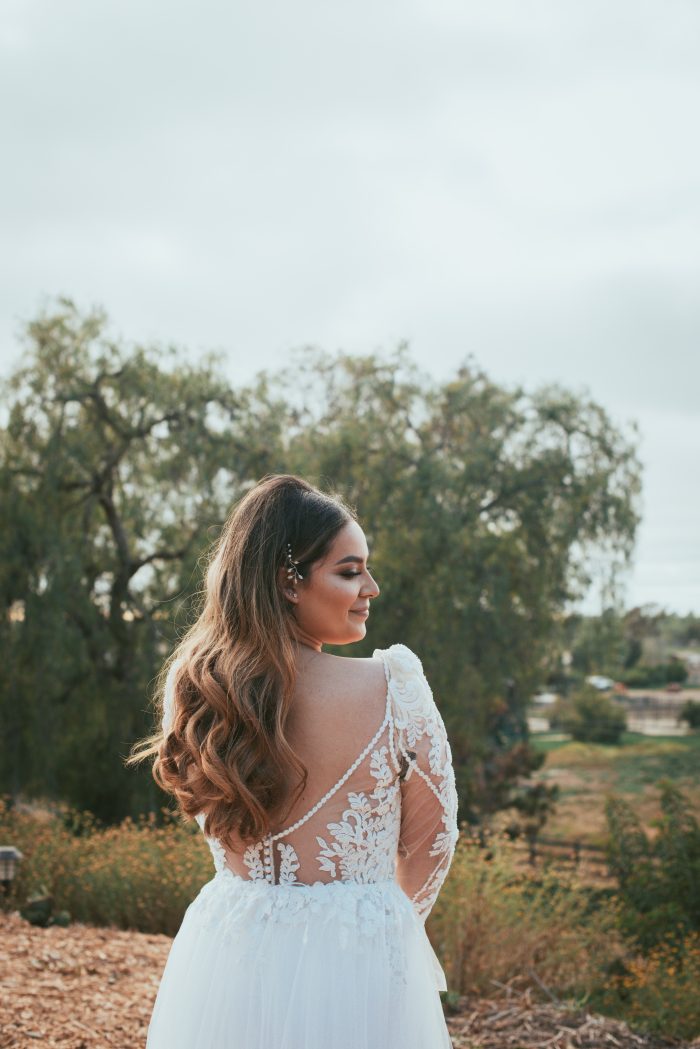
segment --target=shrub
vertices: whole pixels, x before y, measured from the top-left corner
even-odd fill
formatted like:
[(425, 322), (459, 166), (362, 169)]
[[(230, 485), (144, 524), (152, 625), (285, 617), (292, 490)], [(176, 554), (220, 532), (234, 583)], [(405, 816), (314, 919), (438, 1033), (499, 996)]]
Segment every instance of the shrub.
[(609, 744), (618, 744), (627, 724), (624, 710), (617, 704), (588, 684), (575, 693), (570, 700), (558, 706), (555, 715), (555, 721), (563, 730), (570, 733), (576, 741)]
[(547, 874), (537, 877), (518, 868), (506, 848), (483, 850), (462, 839), (458, 843), (450, 872), (428, 921), (428, 933), (443, 963), (450, 990), (460, 994), (493, 993), (495, 982), (505, 984), (514, 979), (534, 987), (540, 982), (560, 994), (579, 994), (599, 981), (600, 967), (621, 956), (622, 946), (616, 931), (616, 911), (608, 897), (599, 891)]
[(680, 713), (679, 720), (687, 722), (690, 728), (696, 729), (700, 727), (700, 702), (691, 700), (687, 700), (683, 706)]
[(160, 824), (153, 815), (104, 828), (98, 825), (91, 813), (79, 813), (62, 804), (42, 811), (11, 806), (0, 798), (0, 839), (19, 848), (24, 856), (5, 906), (18, 908), (34, 893), (50, 894), (55, 911), (68, 911), (74, 920), (148, 932), (175, 934), (189, 903), (213, 873), (211, 855), (196, 824), (184, 825), (165, 808)]
[(661, 818), (657, 822), (658, 832), (653, 842), (643, 829), (637, 816), (628, 804), (619, 798), (611, 798), (605, 803), (609, 834), (607, 849), (610, 868), (618, 883), (621, 903), (621, 920), (623, 931), (646, 951), (661, 943), (681, 939), (690, 932), (700, 931), (700, 827), (688, 800), (676, 785), (664, 780), (661, 784)]
[(672, 659), (665, 663), (637, 665), (626, 671), (621, 675), (621, 680), (631, 688), (661, 687), (672, 682), (683, 683), (687, 681), (688, 671), (684, 664), (678, 659)]
[(634, 1027), (676, 1038), (693, 1039), (700, 1035), (700, 934), (692, 933), (673, 943), (661, 943), (645, 955), (640, 955), (627, 962), (621, 973), (613, 977), (608, 985), (591, 999), (591, 1004), (605, 1013), (620, 1017)]

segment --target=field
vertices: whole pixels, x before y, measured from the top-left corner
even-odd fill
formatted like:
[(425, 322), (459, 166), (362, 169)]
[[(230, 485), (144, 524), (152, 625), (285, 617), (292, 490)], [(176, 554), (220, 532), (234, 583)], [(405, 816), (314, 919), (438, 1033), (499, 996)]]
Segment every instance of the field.
[(664, 778), (673, 779), (700, 808), (700, 732), (681, 737), (651, 737), (627, 732), (619, 746), (577, 743), (554, 733), (535, 734), (532, 738), (534, 746), (547, 754), (540, 776), (548, 783), (556, 783), (560, 789), (560, 798), (555, 812), (547, 823), (545, 833), (551, 837), (580, 841), (592, 844), (603, 844), (606, 832), (604, 808), (606, 795), (618, 794), (630, 801), (648, 829), (653, 829), (653, 822), (659, 813), (657, 783)]

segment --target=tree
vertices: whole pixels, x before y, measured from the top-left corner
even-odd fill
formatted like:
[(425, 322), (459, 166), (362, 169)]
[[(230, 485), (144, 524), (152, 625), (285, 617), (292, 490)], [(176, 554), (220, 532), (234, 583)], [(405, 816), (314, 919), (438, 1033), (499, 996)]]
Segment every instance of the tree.
[(553, 386), (530, 394), (497, 386), (472, 363), (461, 367), (453, 380), (438, 385), (416, 370), (403, 346), (389, 360), (308, 354), (270, 385), (282, 391), (295, 388), (294, 411), (289, 427), (288, 466), (321, 480), (331, 479), (360, 510), (383, 594), (375, 605), (373, 632), (363, 649), (400, 639), (421, 654), (453, 739), (463, 817), (475, 817), (509, 802), (514, 782), (538, 766), (527, 740), (525, 706), (539, 681), (549, 642), (563, 607), (586, 583), (585, 559), (593, 546), (629, 556), (638, 519), (639, 466), (631, 439), (616, 428), (600, 406)]
[(616, 608), (607, 608), (598, 616), (585, 617), (581, 619), (572, 651), (573, 667), (584, 675), (598, 674), (616, 677), (628, 656), (628, 648), (625, 637), (623, 620)]
[(274, 447), (275, 434), (258, 427), (247, 396), (234, 394), (210, 358), (197, 366), (187, 364), (173, 351), (122, 348), (108, 336), (106, 317), (99, 312), (81, 316), (70, 301), (61, 301), (59, 310), (29, 325), (25, 358), (7, 385), (8, 423), (1, 436), (0, 481), (3, 497), (1, 598), (5, 609), (3, 647), (10, 667), (0, 699), (9, 737), (1, 757), (3, 780), (10, 789), (61, 797), (111, 818), (143, 807), (147, 797), (156, 798), (148, 773), (123, 769), (118, 756), (150, 728), (146, 707), (150, 683), (173, 639), (175, 621), (186, 614), (197, 560), (211, 527), (221, 522), (227, 503), (268, 466), (266, 447)]
[(687, 700), (682, 707), (679, 717), (679, 721), (685, 721), (691, 729), (696, 729), (700, 728), (700, 702), (691, 700)]
[(196, 602), (200, 553), (216, 533), (231, 502), (266, 472), (295, 472), (340, 491), (360, 512), (382, 591), (373, 616), (371, 635), (357, 652), (402, 641), (419, 652), (451, 734), (463, 818), (477, 819), (509, 803), (541, 759), (528, 744), (525, 710), (542, 671), (563, 606), (586, 584), (586, 555), (592, 547), (624, 560), (631, 553), (638, 516), (639, 468), (632, 436), (617, 429), (601, 407), (553, 386), (531, 394), (498, 386), (470, 362), (446, 383), (435, 383), (415, 369), (405, 346), (385, 358), (304, 351), (284, 374), (262, 374), (248, 388), (233, 389), (210, 359), (195, 366), (156, 347), (125, 348), (109, 338), (103, 314), (82, 315), (67, 301), (55, 313), (29, 325), (26, 359), (7, 387), (8, 423), (1, 436), (0, 483), (9, 503), (0, 520), (8, 561), (0, 580), (10, 673), (0, 701), (13, 726), (0, 760), (3, 782), (83, 803), (109, 817), (155, 802), (154, 788), (121, 769), (118, 758), (146, 728), (145, 701), (153, 675)]

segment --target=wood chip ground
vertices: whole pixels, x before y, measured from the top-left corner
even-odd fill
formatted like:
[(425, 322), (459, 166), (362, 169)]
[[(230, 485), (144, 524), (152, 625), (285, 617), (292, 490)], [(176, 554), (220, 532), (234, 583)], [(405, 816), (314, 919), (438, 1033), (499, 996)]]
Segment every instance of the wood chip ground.
[[(0, 1049), (143, 1049), (152, 1007), (171, 941), (166, 937), (75, 924), (67, 928), (53, 927), (42, 929), (31, 926), (17, 915), (0, 914)], [(510, 992), (500, 1000), (463, 1000), (458, 1010), (447, 1018), (455, 1049), (665, 1049), (675, 1043), (633, 1034), (624, 1024), (549, 1004), (537, 1003), (529, 993), (517, 996)]]
[(624, 1023), (557, 1004), (536, 1002), (529, 991), (496, 1000), (461, 1001), (457, 1014), (447, 1018), (454, 1049), (672, 1049), (700, 1049), (700, 1041), (686, 1043), (634, 1033)]

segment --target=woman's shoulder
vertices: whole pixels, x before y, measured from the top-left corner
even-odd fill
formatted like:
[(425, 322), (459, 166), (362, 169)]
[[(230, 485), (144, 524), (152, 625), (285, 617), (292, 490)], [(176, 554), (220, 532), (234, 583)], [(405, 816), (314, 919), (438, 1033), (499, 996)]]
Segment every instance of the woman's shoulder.
[(425, 680), (422, 662), (416, 653), (402, 643), (395, 643), (387, 648), (374, 650), (373, 658), (379, 657), (387, 669), (387, 677), (398, 679), (413, 677), (419, 677)]
[(371, 657), (341, 657), (329, 655), (327, 665), (330, 672), (336, 677), (341, 689), (353, 686), (358, 689), (386, 701), (387, 687), (407, 685), (411, 682), (421, 683), (424, 688), (429, 688), (423, 672), (422, 664), (418, 656), (402, 643), (395, 643), (386, 648), (376, 648)]
[(379, 660), (372, 658), (338, 656), (323, 652), (322, 658), (310, 663), (298, 679), (298, 694), (316, 706), (329, 704), (331, 708), (336, 705), (343, 710), (347, 710), (347, 702), (351, 703), (356, 716), (364, 711), (370, 719), (374, 719), (377, 712), (385, 706), (387, 687), (385, 672)]
[(374, 655), (379, 655), (384, 662), (395, 719), (399, 727), (424, 726), (436, 717), (437, 712), (431, 688), (425, 676), (420, 658), (407, 646), (401, 643), (392, 645), (386, 649), (376, 649)]
[(373, 657), (352, 656), (354, 657), (335, 657), (336, 661), (334, 667), (338, 672), (339, 680), (349, 685), (351, 682), (355, 682), (359, 690), (371, 693), (378, 697), (386, 696), (386, 676), (381, 661)]

